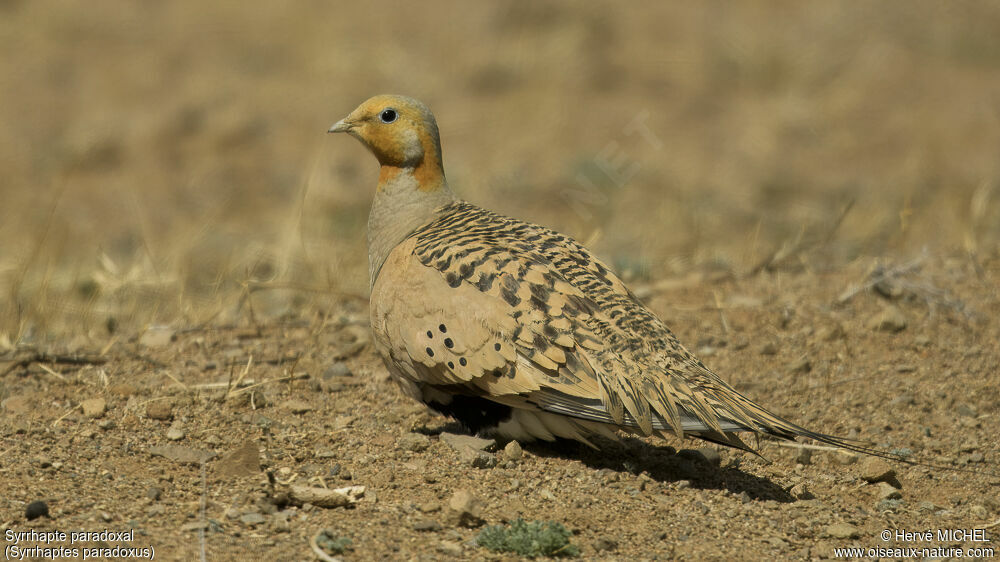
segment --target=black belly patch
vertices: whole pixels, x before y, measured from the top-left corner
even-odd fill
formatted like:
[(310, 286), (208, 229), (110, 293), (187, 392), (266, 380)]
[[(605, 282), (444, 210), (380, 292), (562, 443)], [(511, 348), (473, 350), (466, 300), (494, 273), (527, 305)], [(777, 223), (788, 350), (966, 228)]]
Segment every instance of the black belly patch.
[(444, 415), (454, 418), (468, 428), (470, 432), (475, 433), (487, 429), (493, 429), (502, 422), (509, 420), (512, 415), (512, 407), (493, 402), (484, 398), (460, 395), (452, 395), (449, 403), (445, 404), (435, 401), (427, 402), (428, 406)]

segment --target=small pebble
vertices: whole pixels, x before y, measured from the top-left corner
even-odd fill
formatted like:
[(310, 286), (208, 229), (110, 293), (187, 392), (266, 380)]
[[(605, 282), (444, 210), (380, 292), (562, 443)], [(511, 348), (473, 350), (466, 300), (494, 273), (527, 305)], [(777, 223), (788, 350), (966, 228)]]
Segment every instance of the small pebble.
[(146, 405), (146, 417), (156, 420), (168, 421), (173, 419), (172, 405), (167, 401), (155, 401)]
[(860, 464), (859, 469), (860, 477), (869, 483), (882, 482), (891, 482), (895, 480), (896, 474), (895, 470), (883, 459), (874, 457), (867, 457)]
[(166, 433), (166, 439), (173, 441), (178, 441), (184, 439), (185, 433), (181, 428), (176, 426), (172, 426)]
[(81, 404), (82, 409), (85, 416), (91, 418), (98, 418), (104, 415), (106, 411), (106, 401), (101, 397), (84, 400)]
[(336, 377), (350, 377), (354, 375), (347, 364), (341, 361), (337, 361), (331, 365), (328, 369), (325, 370), (322, 376), (325, 379)]
[(506, 460), (515, 462), (520, 460), (523, 456), (523, 450), (519, 442), (515, 440), (508, 443), (504, 448), (503, 455)]
[(466, 527), (476, 527), (481, 525), (485, 522), (482, 518), (483, 502), (466, 490), (458, 490), (453, 495), (449, 501), (448, 519), (450, 523)]
[(877, 485), (877, 497), (881, 500), (901, 499), (902, 496), (901, 492), (891, 485), (885, 482), (879, 482)]
[(411, 432), (403, 435), (397, 440), (396, 444), (398, 448), (409, 451), (416, 452), (424, 451), (430, 447), (430, 440), (426, 435)]
[(859, 530), (854, 526), (847, 523), (838, 523), (827, 526), (826, 530), (826, 534), (834, 538), (847, 539), (857, 539), (860, 535)]
[(49, 508), (46, 502), (41, 500), (37, 500), (27, 504), (25, 511), (25, 516), (28, 521), (33, 520), (43, 516), (49, 516)]
[(146, 497), (153, 501), (158, 501), (161, 497), (163, 492), (161, 488), (154, 486), (147, 489), (146, 493)]
[(472, 449), (471, 447), (466, 447), (459, 451), (459, 456), (463, 464), (479, 469), (488, 469), (496, 467), (498, 463), (496, 456), (490, 453), (484, 451)]
[(496, 446), (496, 441), (492, 439), (486, 439), (473, 436), (444, 432), (440, 434), (440, 440), (459, 452), (466, 447), (479, 451), (493, 450), (491, 449)]

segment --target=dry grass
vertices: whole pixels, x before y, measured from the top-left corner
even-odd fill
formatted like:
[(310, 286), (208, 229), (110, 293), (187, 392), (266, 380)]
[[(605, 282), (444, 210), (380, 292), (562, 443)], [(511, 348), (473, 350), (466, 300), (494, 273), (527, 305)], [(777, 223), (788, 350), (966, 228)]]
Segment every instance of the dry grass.
[[(391, 91), (422, 97), (437, 110), (450, 180), (464, 197), (501, 211), (548, 224), (586, 239), (624, 271), (654, 279), (710, 268), (744, 274), (767, 268), (836, 268), (860, 258), (962, 250), (974, 260), (996, 252), (1000, 238), (1000, 38), (1000, 10), (990, 3), (923, 3), (646, 6), (630, 12), (611, 4), (509, 2), (464, 7), (457, 20), (446, 3), (352, 8), (312, 2), (261, 5), (249, 11), (239, 2), (153, 4), (0, 2), (0, 81), (0, 178), (0, 347), (53, 341), (72, 349), (162, 322), (186, 326), (311, 314), (366, 295), (364, 224), (375, 172), (369, 156), (349, 140), (324, 136), (325, 128), (370, 94)], [(432, 31), (398, 41), (413, 26)]]

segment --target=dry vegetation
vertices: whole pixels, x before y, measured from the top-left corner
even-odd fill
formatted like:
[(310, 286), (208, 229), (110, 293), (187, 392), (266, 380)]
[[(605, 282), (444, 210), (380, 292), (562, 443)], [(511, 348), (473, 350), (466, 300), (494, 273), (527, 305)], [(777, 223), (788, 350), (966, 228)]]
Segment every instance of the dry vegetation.
[[(882, 528), (983, 527), (999, 518), (996, 440), (1000, 350), (1000, 8), (988, 2), (653, 4), (632, 11), (610, 3), (392, 3), (350, 8), (313, 0), (287, 3), (104, 2), (0, 0), (0, 455), (0, 527), (7, 529), (142, 528), (162, 559), (189, 559), (200, 552), (199, 531), (213, 560), (263, 555), (284, 561), (310, 558), (309, 539), (325, 527), (352, 540), (346, 558), (497, 557), (470, 544), (477, 531), (448, 524), (448, 500), (464, 488), (482, 499), (484, 521), (553, 520), (567, 526), (584, 557), (823, 558), (842, 545), (878, 546)], [(376, 176), (372, 159), (355, 143), (323, 132), (364, 98), (386, 91), (426, 100), (439, 117), (450, 184), (469, 201), (573, 234), (604, 256), (710, 365), (757, 400), (820, 431), (850, 433), (921, 459), (980, 471), (974, 475), (900, 466), (903, 502), (887, 507), (839, 455), (823, 450), (797, 467), (797, 451), (763, 443), (772, 464), (724, 452), (720, 469), (632, 440), (603, 456), (571, 447), (535, 447), (494, 469), (474, 469), (437, 436), (451, 425), (398, 397), (367, 341), (365, 219)], [(167, 443), (171, 426), (183, 433), (178, 445), (225, 454), (253, 441), (277, 480), (367, 486), (370, 494), (354, 509), (279, 508), (256, 466), (248, 476), (215, 458), (202, 469), (148, 453)], [(45, 499), (53, 517), (25, 521), (25, 503)], [(92, 419), (79, 408), (83, 399), (104, 399), (107, 411)], [(856, 527), (859, 539), (828, 536), (838, 522)], [(795, 501), (797, 484), (808, 486), (816, 499)], [(329, 369), (339, 361), (354, 375), (336, 378)], [(147, 410), (163, 403), (163, 420)]]

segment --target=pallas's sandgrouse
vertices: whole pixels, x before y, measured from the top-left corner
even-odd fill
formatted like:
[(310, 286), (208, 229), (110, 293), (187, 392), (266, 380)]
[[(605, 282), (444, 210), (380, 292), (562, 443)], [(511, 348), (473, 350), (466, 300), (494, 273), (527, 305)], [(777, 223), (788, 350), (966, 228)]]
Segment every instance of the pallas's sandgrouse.
[(370, 313), (375, 345), (391, 374), (407, 394), (460, 421), (471, 430), (519, 440), (570, 438), (594, 446), (593, 436), (615, 437), (617, 428), (643, 435), (690, 436), (749, 450), (736, 433), (751, 432), (787, 438), (806, 436), (840, 446), (868, 451), (855, 443), (802, 428), (766, 410), (737, 391), (696, 358), (599, 258), (573, 239), (544, 227), (503, 216), (457, 199), (445, 178), (438, 130), (434, 116), (422, 102), (404, 96), (380, 95), (367, 100), (329, 131), (346, 132), (364, 143), (381, 165), (368, 225), (371, 294)]

